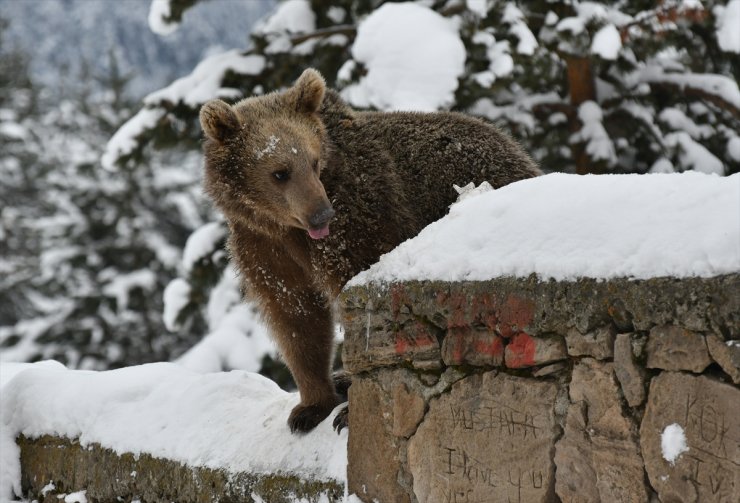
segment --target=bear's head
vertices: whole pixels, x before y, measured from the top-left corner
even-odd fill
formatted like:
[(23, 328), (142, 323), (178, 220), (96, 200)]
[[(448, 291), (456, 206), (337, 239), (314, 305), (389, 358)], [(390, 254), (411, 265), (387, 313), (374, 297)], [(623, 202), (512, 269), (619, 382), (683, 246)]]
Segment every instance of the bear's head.
[(328, 223), (335, 214), (319, 176), (326, 163), (327, 151), (326, 132), (318, 114), (326, 91), (324, 79), (317, 71), (308, 68), (299, 78), (293, 86), (285, 91), (246, 99), (232, 106), (220, 100), (209, 101), (200, 110), (200, 120), (206, 139), (204, 146), (206, 164), (205, 171), (205, 186), (207, 192), (228, 218), (239, 220), (270, 233), (278, 233), (287, 226), (305, 229), (313, 239), (320, 239), (329, 234)]

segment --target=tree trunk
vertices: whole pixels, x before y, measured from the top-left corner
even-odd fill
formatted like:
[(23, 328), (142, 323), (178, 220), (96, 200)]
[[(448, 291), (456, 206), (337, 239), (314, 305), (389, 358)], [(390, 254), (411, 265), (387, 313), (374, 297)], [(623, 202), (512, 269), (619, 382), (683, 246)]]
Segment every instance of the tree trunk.
[[(571, 104), (576, 112), (570, 116), (569, 126), (572, 134), (578, 132), (582, 126), (577, 114), (578, 108), (582, 103), (589, 100), (596, 101), (596, 93), (590, 58), (582, 56), (566, 55), (567, 73)], [(586, 174), (592, 172), (592, 164), (586, 152), (584, 144), (579, 143), (570, 145), (575, 163), (577, 174)]]

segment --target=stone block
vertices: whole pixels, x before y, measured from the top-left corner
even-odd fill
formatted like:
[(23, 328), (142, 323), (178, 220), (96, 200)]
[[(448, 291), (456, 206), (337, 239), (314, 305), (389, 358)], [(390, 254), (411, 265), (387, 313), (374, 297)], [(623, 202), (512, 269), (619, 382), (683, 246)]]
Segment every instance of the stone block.
[(448, 330), (441, 349), (442, 359), (446, 365), (499, 366), (503, 365), (504, 355), (504, 343), (501, 337), (490, 331), (482, 331), (464, 328)]
[(394, 427), (392, 395), (372, 378), (355, 377), (349, 391), (349, 401), (352, 405), (349, 412), (349, 424), (347, 481), (349, 493), (354, 493), (364, 502), (379, 501), (393, 503), (408, 503), (410, 500), (408, 495), (397, 482), (401, 470), (400, 451), (400, 441), (393, 433)]
[(631, 334), (617, 334), (614, 344), (614, 370), (628, 404), (633, 408), (642, 404), (645, 398), (645, 385), (646, 377), (644, 369), (638, 366), (634, 360), (632, 348)]
[(407, 438), (416, 431), (416, 428), (423, 418), (425, 410), (425, 403), (424, 398), (417, 393), (410, 391), (405, 383), (397, 382), (393, 387), (392, 393), (393, 399), (393, 424), (392, 431), (395, 436)]
[(685, 370), (700, 374), (711, 362), (705, 340), (701, 334), (673, 325), (663, 325), (651, 329), (646, 347), (647, 357), (647, 367), (674, 371)]
[(367, 325), (360, 332), (365, 336), (358, 336), (357, 321), (353, 319), (354, 335), (346, 337), (342, 349), (342, 358), (345, 369), (352, 373), (357, 373), (401, 363), (411, 363), (414, 367), (422, 369), (435, 369), (441, 366), (440, 346), (437, 336), (438, 329), (419, 321), (414, 321), (401, 326), (389, 328), (390, 324), (378, 319), (379, 315), (367, 312)]
[(436, 311), (442, 319), (446, 320), (446, 328), (457, 328), (475, 326), (481, 326), (490, 331), (495, 331), (506, 337), (528, 329), (534, 319), (536, 304), (530, 297), (522, 292), (512, 292), (506, 287), (501, 289), (479, 288), (467, 284), (465, 288), (455, 288), (441, 289), (435, 299)]
[(565, 337), (568, 354), (572, 356), (589, 356), (601, 360), (607, 359), (613, 357), (613, 348), (616, 330), (612, 325), (598, 328), (585, 334), (575, 329), (571, 329), (566, 333)]
[(722, 369), (727, 373), (735, 384), (740, 384), (740, 340), (732, 340), (726, 341), (715, 335), (711, 334), (706, 337), (707, 346), (712, 359), (719, 364)]
[(516, 501), (536, 503), (554, 501), (554, 466), (551, 455), (558, 429), (555, 418), (554, 409), (558, 389), (556, 384), (511, 376), (493, 371), (468, 377), (454, 384), (449, 392), (431, 401), (427, 415), (409, 442), (407, 459), (409, 469), (413, 476), (413, 490), (418, 502), (472, 501)]
[[(649, 479), (661, 501), (715, 503), (736, 503), (740, 494), (740, 389), (730, 384), (722, 383), (703, 376), (694, 376), (683, 373), (663, 372), (651, 381), (645, 413), (640, 430), (642, 454)], [(666, 427), (673, 424), (680, 426), (685, 436), (688, 449), (672, 462), (664, 458), (661, 440)]]
[(618, 502), (647, 501), (647, 493), (644, 482), (643, 465), (636, 438), (636, 428), (630, 419), (623, 415), (612, 363), (604, 363), (586, 357), (574, 367), (569, 390), (570, 404), (568, 408), (563, 437), (557, 442), (555, 454), (556, 474), (556, 492), (562, 501), (577, 502)]
[(533, 337), (525, 333), (519, 333), (511, 338), (510, 342), (505, 346), (505, 362), (507, 367), (512, 368), (523, 368), (541, 365), (565, 359), (567, 358), (567, 351), (563, 338), (558, 336), (544, 337)]

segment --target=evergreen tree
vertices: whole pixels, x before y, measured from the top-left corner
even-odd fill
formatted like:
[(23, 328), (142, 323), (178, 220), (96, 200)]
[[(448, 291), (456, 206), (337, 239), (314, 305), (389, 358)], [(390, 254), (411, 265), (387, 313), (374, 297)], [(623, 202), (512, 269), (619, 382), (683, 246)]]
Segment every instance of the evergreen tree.
[(38, 261), (35, 252), (38, 248), (38, 242), (22, 226), (27, 218), (42, 215), (46, 210), (43, 199), (34, 182), (43, 172), (43, 168), (36, 163), (38, 159), (38, 141), (28, 123), (36, 112), (37, 93), (29, 78), (28, 56), (20, 51), (7, 48), (4, 35), (8, 22), (0, 18), (0, 199), (3, 203), (0, 207), (0, 326), (16, 322), (30, 311), (32, 290), (29, 284)]
[[(37, 155), (24, 164), (20, 171), (36, 173), (27, 183), (29, 190), (17, 196), (32, 212), (15, 210), (16, 219), (12, 223), (13, 231), (32, 245), (26, 247), (36, 255), (26, 269), (25, 285), (29, 292), (22, 312), (1, 321), (0, 336), (4, 358), (18, 360), (55, 359), (73, 367), (106, 368), (170, 359), (196, 343), (197, 339), (167, 334), (162, 319), (162, 290), (176, 274), (181, 249), (189, 232), (203, 220), (198, 194), (191, 189), (197, 185), (197, 155), (191, 152), (170, 152), (165, 164), (160, 154), (148, 155), (147, 162), (130, 161), (111, 170), (101, 169), (101, 147), (130, 113), (124, 91), (128, 76), (120, 74), (113, 58), (109, 75), (89, 77), (104, 81), (103, 93), (97, 85), (81, 91), (79, 96), (51, 106), (48, 112), (28, 119), (23, 125), (37, 140)], [(2, 295), (19, 297), (17, 285), (3, 285)]]
[[(546, 172), (597, 173), (637, 173), (682, 171), (690, 168), (724, 175), (740, 171), (740, 96), (736, 82), (740, 69), (739, 48), (727, 43), (724, 14), (731, 6), (711, 1), (705, 3), (665, 0), (657, 3), (627, 0), (620, 2), (539, 1), (522, 3), (492, 0), (431, 0), (423, 4), (456, 24), (466, 51), (465, 70), (459, 77), (452, 109), (487, 117), (521, 141)], [(217, 96), (231, 101), (289, 86), (307, 66), (321, 70), (329, 85), (346, 92), (365, 77), (368, 62), (354, 59), (353, 46), (362, 23), (386, 3), (382, 0), (285, 0), (252, 31), (250, 50), (210, 58), (197, 67), (192, 75), (149, 97), (128, 135), (133, 141), (111, 157), (122, 161), (136, 156), (162, 133), (191, 142), (199, 136), (197, 113), (202, 102)], [(216, 299), (210, 294), (231, 274), (223, 248), (225, 229), (220, 229), (179, 282), (187, 294), (171, 305), (170, 315), (185, 327), (189, 318), (216, 331), (218, 322), (205, 314)], [(178, 15), (193, 2), (178, 3)], [(181, 125), (173, 136), (173, 123)]]
[[(493, 0), (435, 0), (426, 3), (436, 12), (457, 22), (467, 53), (464, 73), (460, 77), (453, 109), (486, 116), (521, 140), (546, 171), (635, 173), (693, 169), (729, 174), (740, 170), (736, 144), (740, 115), (737, 80), (740, 69), (740, 49), (726, 42), (734, 17), (725, 21), (724, 11), (731, 9), (722, 2), (692, 2), (679, 0), (604, 2), (555, 1), (522, 3)], [(386, 2), (379, 0), (287, 0), (278, 5), (276, 12), (258, 25), (252, 34), (252, 48), (244, 53), (263, 61), (259, 72), (244, 72), (235, 67), (217, 73), (220, 84), (212, 89), (214, 96), (225, 89), (233, 99), (289, 86), (306, 66), (318, 68), (332, 87), (344, 88), (360, 80), (366, 70), (362, 62), (345, 67), (352, 58), (352, 46), (359, 24)], [(195, 100), (155, 94), (146, 103), (150, 110), (165, 110), (192, 124), (205, 97)], [(134, 146), (120, 156), (133, 155), (168, 125), (162, 122), (141, 127)], [(195, 2), (175, 2), (180, 13)], [(197, 127), (187, 133), (198, 135)]]
[[(205, 224), (188, 239), (181, 262), (177, 250), (185, 241), (188, 228), (213, 218), (200, 206), (196, 177), (200, 136), (197, 115), (201, 104), (215, 96), (232, 101), (289, 86), (306, 67), (316, 67), (356, 108), (364, 105), (349, 92), (373, 70), (372, 63), (352, 51), (367, 19), (392, 2), (380, 0), (285, 0), (253, 29), (249, 49), (207, 56), (191, 74), (144, 98), (144, 106), (117, 131), (107, 144), (100, 171), (96, 158), (100, 137), (85, 136), (94, 130), (103, 135), (126, 114), (109, 106), (122, 98), (97, 96), (82, 101), (95, 106), (70, 104), (70, 116), (89, 122), (69, 126), (69, 136), (43, 128), (51, 119), (24, 128), (32, 137), (62, 135), (58, 144), (71, 145), (75, 130), (86, 146), (66, 150), (78, 156), (72, 161), (44, 154), (24, 168), (3, 168), (44, 182), (25, 186), (45, 202), (27, 213), (11, 210), (3, 212), (4, 233), (34, 228), (23, 240), (13, 239), (15, 260), (27, 260), (26, 271), (38, 267), (41, 297), (16, 303), (12, 330), (0, 329), (0, 338), (7, 346), (22, 323), (43, 306), (68, 306), (69, 313), (34, 337), (45, 349), (36, 356), (57, 356), (68, 345), (48, 350), (64, 337), (77, 341), (65, 361), (80, 363), (86, 354), (94, 366), (175, 357), (205, 333), (211, 334), (183, 360), (198, 368), (204, 354), (212, 355), (210, 369), (255, 365), (235, 360), (235, 336), (250, 342), (254, 351), (264, 355), (262, 371), (274, 372), (273, 352), (263, 343), (264, 331), (250, 306), (243, 306), (224, 246), (226, 231), (220, 220)], [(611, 173), (673, 172), (693, 169), (722, 174), (740, 172), (740, 94), (737, 85), (740, 49), (729, 35), (740, 2), (663, 0), (659, 3), (631, 0), (617, 2), (460, 0), (431, 0), (419, 3), (452, 22), (465, 50), (465, 61), (449, 108), (486, 117), (520, 140), (546, 172)], [(197, 0), (156, 0), (153, 4), (154, 25), (170, 29)], [(174, 333), (166, 336), (158, 317), (160, 290), (176, 272), (180, 275), (165, 291), (165, 323)], [(167, 168), (154, 148), (177, 146), (178, 168)], [(34, 239), (47, 250), (35, 263), (21, 251), (34, 248)], [(81, 245), (70, 247), (68, 237), (74, 235)], [(72, 337), (61, 328), (72, 325)], [(418, 45), (430, 42), (419, 36)]]

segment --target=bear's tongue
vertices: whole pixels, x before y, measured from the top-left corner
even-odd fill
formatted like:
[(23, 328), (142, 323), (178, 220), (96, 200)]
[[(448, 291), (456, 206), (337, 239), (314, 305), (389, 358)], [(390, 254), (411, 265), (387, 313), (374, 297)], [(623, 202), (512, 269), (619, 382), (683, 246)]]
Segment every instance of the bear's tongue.
[(310, 229), (308, 230), (309, 236), (313, 239), (321, 239), (329, 235), (329, 226), (327, 225), (319, 229)]

